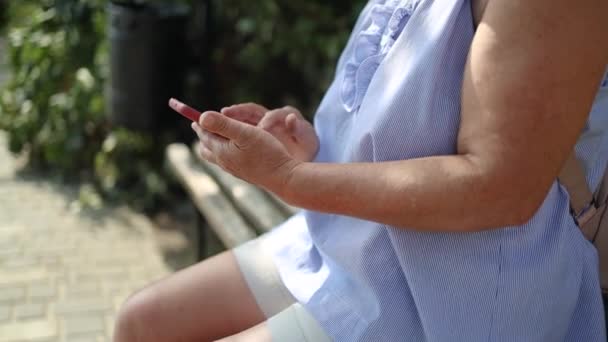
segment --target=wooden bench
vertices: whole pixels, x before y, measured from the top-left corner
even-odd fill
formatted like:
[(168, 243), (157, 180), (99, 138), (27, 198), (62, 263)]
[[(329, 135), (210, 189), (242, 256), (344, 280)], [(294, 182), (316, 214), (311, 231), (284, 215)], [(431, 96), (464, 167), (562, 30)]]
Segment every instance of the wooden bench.
[[(232, 248), (268, 231), (284, 221), (290, 216), (296, 213), (298, 209), (290, 206), (274, 196), (257, 187), (235, 177), (224, 171), (219, 167), (202, 159), (184, 144), (170, 144), (166, 150), (166, 165), (170, 171), (185, 188), (205, 223), (219, 240), (227, 248)], [(208, 253), (206, 246), (213, 237), (208, 235), (207, 230), (199, 230), (199, 259), (204, 258)]]

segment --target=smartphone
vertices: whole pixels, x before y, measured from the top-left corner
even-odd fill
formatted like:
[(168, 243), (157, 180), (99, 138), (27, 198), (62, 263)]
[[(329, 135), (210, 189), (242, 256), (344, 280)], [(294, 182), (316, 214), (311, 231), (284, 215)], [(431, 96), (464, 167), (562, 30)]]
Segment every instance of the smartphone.
[(174, 98), (169, 99), (169, 106), (178, 113), (194, 122), (198, 122), (201, 115), (201, 112), (197, 111), (197, 110), (185, 104)]

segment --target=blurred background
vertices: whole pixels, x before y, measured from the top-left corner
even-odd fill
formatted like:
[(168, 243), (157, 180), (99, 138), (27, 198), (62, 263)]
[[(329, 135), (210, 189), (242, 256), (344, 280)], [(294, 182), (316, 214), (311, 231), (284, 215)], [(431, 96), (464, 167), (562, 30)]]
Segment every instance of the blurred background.
[(365, 0), (256, 0), (113, 1), (91, 0), (0, 0), (0, 341), (109, 341), (116, 311), (129, 293), (160, 277), (184, 267), (222, 249), (221, 245), (199, 254), (200, 219), (185, 191), (166, 169), (165, 147), (172, 142), (191, 143), (194, 137), (186, 120), (167, 109), (168, 97), (176, 97), (204, 111), (242, 102), (257, 102), (271, 108), (288, 104), (298, 107), (310, 119), (333, 75), (334, 66)]

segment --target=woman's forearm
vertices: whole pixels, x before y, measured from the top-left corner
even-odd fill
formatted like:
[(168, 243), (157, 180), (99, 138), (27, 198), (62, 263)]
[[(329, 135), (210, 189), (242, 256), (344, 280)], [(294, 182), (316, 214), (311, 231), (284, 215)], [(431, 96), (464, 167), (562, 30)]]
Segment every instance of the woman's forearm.
[(528, 220), (538, 205), (522, 199), (525, 195), (514, 182), (486, 172), (466, 156), (454, 155), (422, 158), (395, 162), (334, 164), (316, 163), (303, 163), (294, 168), (282, 196), (289, 203), (310, 210), (352, 216), (396, 226), (428, 231), (474, 231), (523, 223)]

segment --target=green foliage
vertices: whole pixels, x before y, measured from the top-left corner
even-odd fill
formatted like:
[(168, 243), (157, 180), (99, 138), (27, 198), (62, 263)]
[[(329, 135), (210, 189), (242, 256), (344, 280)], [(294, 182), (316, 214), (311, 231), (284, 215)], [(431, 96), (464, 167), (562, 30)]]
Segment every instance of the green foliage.
[(12, 2), (9, 11), (11, 19), (8, 35), (9, 59), (12, 75), (7, 88), (0, 97), (0, 128), (9, 132), (9, 148), (16, 153), (28, 151), (30, 166), (56, 175), (63, 179), (89, 183), (84, 192), (99, 191), (107, 198), (122, 198), (142, 208), (150, 208), (167, 187), (160, 174), (161, 162), (157, 156), (159, 149), (148, 135), (110, 127), (104, 115), (103, 89), (107, 71), (107, 42), (105, 38), (105, 1), (98, 0), (78, 1), (65, 0), (23, 1)]
[[(12, 74), (9, 84), (0, 96), (0, 129), (8, 131), (10, 148), (15, 153), (27, 151), (31, 166), (83, 184), (81, 195), (84, 202), (94, 206), (103, 198), (124, 199), (143, 208), (150, 208), (166, 193), (167, 185), (162, 170), (163, 145), (150, 135), (112, 127), (104, 114), (103, 90), (108, 71), (108, 43), (106, 37), (105, 0), (20, 0), (9, 2), (8, 16), (10, 20), (7, 32), (9, 48), (9, 62)], [(210, 59), (214, 73), (215, 104), (223, 105), (246, 101), (257, 101), (270, 107), (287, 104), (299, 105), (310, 114), (331, 79), (335, 63), (358, 13), (365, 1), (277, 0), (244, 1), (240, 0), (214, 0), (215, 12), (214, 54)]]
[(356, 18), (366, 1), (362, 0), (338, 0), (334, 1), (312, 0), (303, 1), (281, 0), (261, 0), (257, 1), (224, 0), (216, 2), (220, 21), (215, 40), (218, 47), (215, 51), (215, 59), (217, 67), (219, 95), (225, 103), (255, 100), (270, 106), (281, 106), (285, 104), (293, 104), (302, 108), (310, 116), (332, 78), (335, 65)]
[(10, 149), (15, 152), (22, 151), (26, 147), (30, 148), (31, 160), (41, 166), (55, 166), (72, 173), (90, 164), (92, 156), (88, 148), (96, 148), (90, 144), (99, 139), (103, 100), (101, 96), (102, 80), (95, 65), (97, 47), (102, 37), (103, 23), (95, 21), (93, 8), (85, 2), (73, 7), (60, 3), (55, 7), (27, 1), (18, 4), (12, 3), (11, 13), (23, 13), (8, 32), (9, 46), (9, 62), (13, 74), (7, 90), (3, 92), (0, 102), (2, 113), (0, 117), (0, 127), (10, 132)]

